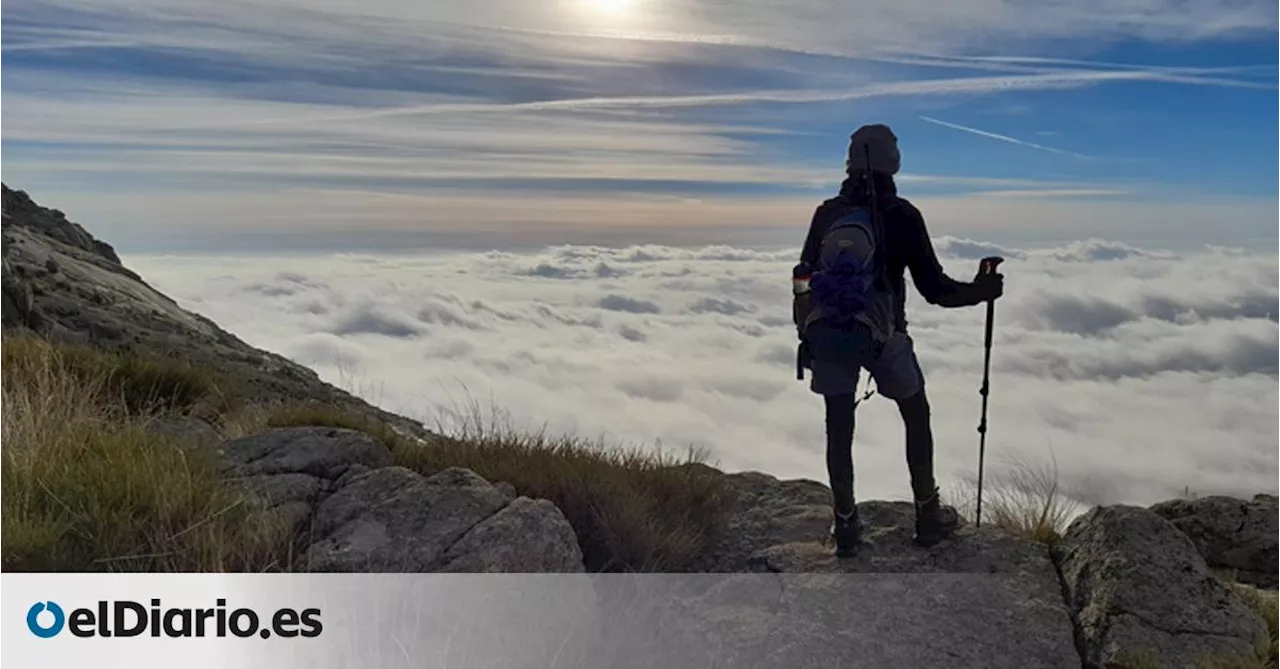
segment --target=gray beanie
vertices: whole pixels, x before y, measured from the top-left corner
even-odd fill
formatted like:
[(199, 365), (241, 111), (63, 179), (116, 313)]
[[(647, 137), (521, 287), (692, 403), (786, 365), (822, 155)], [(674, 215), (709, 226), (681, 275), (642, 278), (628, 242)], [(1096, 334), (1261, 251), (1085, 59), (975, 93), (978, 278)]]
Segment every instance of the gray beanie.
[(894, 175), (900, 170), (900, 155), (897, 145), (897, 138), (887, 125), (874, 124), (861, 126), (851, 135), (846, 163), (846, 173), (854, 174), (867, 172), (867, 146), (869, 146), (873, 172)]

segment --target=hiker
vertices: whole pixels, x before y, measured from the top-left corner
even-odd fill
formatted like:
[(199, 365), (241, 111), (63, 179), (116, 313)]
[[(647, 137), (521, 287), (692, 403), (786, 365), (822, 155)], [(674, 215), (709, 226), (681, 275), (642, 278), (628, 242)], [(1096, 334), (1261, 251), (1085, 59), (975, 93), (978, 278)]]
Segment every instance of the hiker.
[(935, 254), (922, 215), (908, 200), (898, 197), (894, 177), (901, 166), (897, 138), (887, 125), (864, 125), (850, 136), (845, 179), (838, 195), (823, 202), (815, 211), (794, 277), (796, 284), (795, 319), (801, 337), (802, 365), (811, 369), (810, 389), (825, 399), (826, 456), (834, 507), (833, 536), (838, 557), (855, 556), (861, 535), (853, 489), (852, 445), (857, 387), (861, 370), (865, 367), (881, 395), (896, 402), (905, 426), (907, 462), (915, 506), (915, 542), (928, 547), (948, 537), (959, 523), (955, 508), (941, 504), (933, 470), (933, 440), (924, 381), (906, 326), (904, 270), (909, 268), (917, 290), (931, 304), (949, 308), (975, 306), (1002, 296), (1004, 279), (998, 273), (981, 274), (970, 284), (946, 276)]

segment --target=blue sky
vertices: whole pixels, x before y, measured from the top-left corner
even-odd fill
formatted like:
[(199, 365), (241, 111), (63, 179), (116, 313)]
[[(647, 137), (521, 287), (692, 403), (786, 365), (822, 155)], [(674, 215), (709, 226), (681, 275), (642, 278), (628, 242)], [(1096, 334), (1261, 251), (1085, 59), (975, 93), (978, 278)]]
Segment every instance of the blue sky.
[(783, 243), (801, 235), (813, 206), (840, 181), (846, 137), (860, 123), (883, 122), (895, 127), (904, 155), (901, 191), (921, 205), (934, 233), (1016, 242), (1050, 242), (1094, 236), (1175, 247), (1208, 243), (1275, 248), (1277, 207), (1277, 12), (1274, 0), (1152, 0), (1037, 3), (1006, 0), (850, 2), (837, 14), (829, 2), (744, 0), (475, 0), (427, 8), (390, 0), (191, 3), (156, 0), (18, 1), (3, 6), (5, 182), (57, 207), (125, 250), (242, 248), (484, 246), (556, 243)]

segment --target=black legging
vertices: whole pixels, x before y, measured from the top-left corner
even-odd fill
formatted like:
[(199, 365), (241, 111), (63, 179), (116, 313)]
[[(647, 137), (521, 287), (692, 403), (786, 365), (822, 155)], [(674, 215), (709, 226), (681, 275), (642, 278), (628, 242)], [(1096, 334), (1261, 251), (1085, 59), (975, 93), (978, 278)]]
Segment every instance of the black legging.
[[(855, 394), (824, 396), (826, 413), (827, 450), (826, 454), (828, 470), (836, 511), (843, 514), (851, 513), (854, 505), (852, 443), (854, 430)], [(930, 409), (924, 389), (911, 397), (896, 402), (905, 426), (907, 463), (914, 497), (918, 500), (928, 499), (934, 492), (935, 484), (933, 473), (933, 442), (930, 423)]]

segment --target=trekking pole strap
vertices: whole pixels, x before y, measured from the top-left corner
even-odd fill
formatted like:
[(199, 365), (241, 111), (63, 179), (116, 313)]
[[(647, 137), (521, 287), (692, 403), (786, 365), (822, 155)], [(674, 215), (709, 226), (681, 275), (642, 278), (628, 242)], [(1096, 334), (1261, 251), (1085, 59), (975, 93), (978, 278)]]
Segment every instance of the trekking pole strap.
[(854, 408), (856, 409), (858, 405), (870, 399), (875, 394), (876, 390), (872, 385), (872, 381), (869, 377), (867, 390), (865, 392), (860, 398), (855, 397), (854, 404)]

